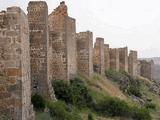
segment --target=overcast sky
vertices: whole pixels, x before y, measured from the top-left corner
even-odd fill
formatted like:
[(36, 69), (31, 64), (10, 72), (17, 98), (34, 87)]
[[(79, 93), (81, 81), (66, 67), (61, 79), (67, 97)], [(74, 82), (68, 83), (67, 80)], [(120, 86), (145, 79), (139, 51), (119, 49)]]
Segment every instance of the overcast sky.
[[(122, 47), (127, 46), (131, 49), (138, 50), (139, 57), (153, 57), (160, 56), (160, 0), (64, 0), (68, 6), (68, 11), (70, 16), (76, 18), (77, 28), (77, 32), (89, 30), (93, 32), (94, 38), (98, 36), (99, 37), (105, 37), (105, 43), (110, 44), (110, 47)], [(27, 13), (26, 11), (29, 0), (0, 0), (0, 10), (5, 9), (10, 6), (19, 6)], [(48, 3), (49, 13), (55, 8), (59, 5), (60, 0), (44, 0)]]

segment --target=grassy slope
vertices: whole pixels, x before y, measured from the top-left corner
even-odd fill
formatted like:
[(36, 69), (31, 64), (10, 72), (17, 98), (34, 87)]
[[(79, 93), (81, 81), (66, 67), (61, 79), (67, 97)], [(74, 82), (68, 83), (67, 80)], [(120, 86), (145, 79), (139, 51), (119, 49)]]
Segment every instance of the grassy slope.
[(150, 85), (154, 83), (153, 82), (147, 79), (143, 78), (142, 77), (143, 82), (141, 83), (142, 85), (141, 90), (142, 90), (144, 95), (148, 98), (152, 99), (152, 103), (156, 104), (156, 110), (152, 110), (151, 113), (153, 120), (160, 120), (160, 97), (156, 95), (149, 91), (149, 89), (150, 88), (146, 87)]
[[(121, 91), (116, 83), (111, 81), (112, 80), (107, 79), (103, 76), (97, 75), (99, 74), (94, 74), (92, 78), (88, 78), (80, 75), (80, 78), (85, 82), (89, 89), (91, 89), (91, 94), (97, 98), (97, 100), (101, 100), (102, 99), (106, 96), (118, 97), (119, 98), (126, 101), (131, 104), (135, 104), (131, 99), (130, 97), (122, 93), (122, 91)], [(142, 90), (144, 95), (148, 98), (151, 98), (153, 103), (155, 103), (157, 107), (156, 111), (151, 111), (151, 112), (153, 119), (154, 120), (159, 120), (160, 118), (160, 98), (149, 91), (147, 86), (148, 86), (153, 83), (153, 82), (147, 79), (141, 78), (142, 80), (141, 85), (142, 83), (142, 87), (141, 90)], [(36, 116), (36, 120), (44, 120), (44, 118), (48, 120), (50, 120), (51, 119), (49, 115), (46, 113), (37, 113)], [(79, 111), (79, 112), (81, 116), (82, 116), (83, 120), (87, 120), (88, 114), (88, 113), (92, 112), (89, 110), (83, 110)], [(96, 115), (96, 114), (93, 113), (93, 115), (96, 119), (97, 120), (120, 120), (120, 118), (104, 118)], [(122, 118), (121, 119), (125, 120), (126, 119)]]

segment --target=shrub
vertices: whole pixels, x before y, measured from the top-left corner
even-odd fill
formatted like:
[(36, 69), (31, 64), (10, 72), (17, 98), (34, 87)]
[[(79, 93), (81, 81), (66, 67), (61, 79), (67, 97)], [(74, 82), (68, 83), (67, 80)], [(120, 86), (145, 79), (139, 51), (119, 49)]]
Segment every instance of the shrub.
[(102, 101), (96, 105), (95, 113), (96, 111), (99, 114), (104, 116), (121, 117), (133, 118), (135, 120), (151, 120), (151, 117), (148, 110), (144, 108), (140, 108), (133, 106), (135, 107), (130, 106), (124, 101), (121, 100), (117, 98), (111, 98), (109, 97), (107, 98), (103, 101)]
[(32, 96), (31, 101), (33, 105), (35, 110), (38, 110), (43, 111), (45, 107), (45, 101), (41, 95), (36, 94)]
[(70, 84), (67, 83), (61, 80), (54, 81), (53, 83), (53, 87), (55, 91), (55, 96), (56, 94), (57, 99), (64, 101), (69, 104), (75, 105), (79, 107), (85, 107), (90, 106), (90, 105), (92, 102), (92, 97), (90, 95), (88, 90), (83, 81), (78, 78), (74, 78), (76, 79), (70, 81)]
[(94, 120), (93, 116), (90, 112), (88, 115), (88, 120)]
[(148, 110), (144, 108), (141, 108), (133, 107), (131, 111), (132, 113), (132, 118), (135, 120), (151, 120), (151, 118), (150, 114)]
[(156, 109), (156, 105), (153, 103), (148, 102), (145, 104), (145, 108), (150, 109)]
[(107, 77), (114, 81), (119, 83), (120, 87), (120, 89), (124, 92), (125, 92), (129, 95), (133, 95), (137, 97), (142, 97), (142, 95), (140, 91), (140, 84), (139, 80), (135, 79), (134, 77), (123, 71), (119, 72), (113, 70), (109, 70), (105, 72), (106, 76)]
[(77, 114), (69, 110), (68, 106), (63, 102), (62, 101), (59, 101), (55, 102), (48, 102), (47, 105), (49, 109), (51, 117), (54, 119), (52, 120), (81, 120), (80, 116)]
[(121, 100), (117, 98), (107, 98), (107, 99), (103, 101), (98, 104), (97, 105), (97, 110), (100, 114), (104, 115), (113, 116), (128, 116), (128, 115), (130, 111), (129, 112), (129, 107), (127, 103), (126, 102)]

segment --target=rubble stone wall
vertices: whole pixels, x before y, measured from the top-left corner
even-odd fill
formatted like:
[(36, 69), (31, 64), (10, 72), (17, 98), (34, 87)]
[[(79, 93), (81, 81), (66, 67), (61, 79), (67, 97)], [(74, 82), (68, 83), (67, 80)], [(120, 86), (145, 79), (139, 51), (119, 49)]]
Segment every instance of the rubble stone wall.
[(140, 75), (151, 80), (155, 79), (153, 78), (154, 66), (154, 62), (151, 60), (152, 61), (140, 60)]
[(104, 44), (104, 58), (105, 66), (105, 70), (109, 70), (110, 68), (110, 61), (109, 48), (109, 44)]
[(75, 77), (77, 73), (77, 61), (76, 56), (77, 58), (76, 35), (76, 26), (75, 19), (72, 18), (68, 16), (67, 9), (67, 5), (66, 7), (65, 2), (61, 2), (59, 6), (50, 14), (48, 18), (49, 30), (49, 39), (50, 48), (52, 52), (52, 61), (50, 64), (51, 68), (50, 71), (52, 75), (52, 79), (54, 80), (58, 79), (63, 80), (67, 80), (71, 79)]
[(88, 31), (86, 32), (81, 32), (76, 34), (77, 46), (77, 64), (78, 72), (82, 74), (87, 76), (91, 76), (93, 73), (93, 44), (92, 46), (93, 42), (92, 44), (93, 40), (93, 36), (92, 32)]
[(126, 47), (122, 48), (119, 48), (119, 67), (120, 71), (123, 71), (128, 72), (128, 48)]
[(109, 49), (110, 59), (110, 69), (117, 71), (119, 71), (119, 52), (118, 48), (111, 48)]
[(94, 71), (100, 74), (104, 74), (105, 69), (104, 62), (104, 38), (96, 38), (96, 41), (94, 45), (93, 63), (94, 65), (93, 64), (94, 70)]
[(138, 62), (137, 55), (137, 51), (135, 51), (131, 50), (129, 54), (129, 59), (128, 57), (129, 62), (128, 60), (129, 66), (128, 70), (131, 75), (136, 76), (138, 75)]
[(0, 114), (1, 112), (0, 117), (5, 116), (7, 120), (8, 119), (21, 120), (32, 120), (34, 119), (34, 115), (33, 108), (31, 104), (31, 86), (30, 69), (30, 65), (29, 44), (29, 31), (27, 15), (18, 7), (10, 7), (5, 11), (0, 12)]
[(29, 29), (30, 33), (30, 47), (31, 65), (31, 71), (32, 89), (32, 94), (34, 94), (36, 93), (41, 95), (45, 97), (46, 98), (53, 98), (54, 96), (52, 87), (50, 79), (51, 79), (51, 75), (49, 73), (49, 45), (48, 26), (48, 8), (46, 2), (42, 1), (31, 1), (33, 2), (29, 2), (27, 10), (28, 10)]

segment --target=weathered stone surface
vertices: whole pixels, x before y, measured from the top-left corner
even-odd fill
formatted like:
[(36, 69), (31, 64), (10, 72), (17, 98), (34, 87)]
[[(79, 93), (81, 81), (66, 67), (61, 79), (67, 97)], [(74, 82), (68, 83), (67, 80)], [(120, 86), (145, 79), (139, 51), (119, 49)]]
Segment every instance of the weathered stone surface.
[(111, 48), (109, 49), (110, 59), (110, 69), (117, 71), (119, 71), (119, 52), (118, 48)]
[(126, 47), (122, 48), (119, 48), (119, 70), (122, 71), (128, 72), (128, 48)]
[(33, 120), (34, 118), (34, 114), (33, 109), (31, 103), (31, 89), (30, 68), (30, 63), (29, 46), (29, 42), (28, 21), (27, 17), (23, 11), (18, 7), (10, 7), (5, 11), (0, 12), (0, 75), (1, 73), (0, 82), (0, 112), (3, 117), (2, 119), (3, 119), (5, 115), (9, 120)]
[(137, 51), (135, 51), (131, 50), (129, 54), (128, 63), (129, 63), (128, 70), (131, 75), (136, 76), (138, 75), (138, 64), (137, 55)]
[(104, 38), (98, 38), (100, 37), (96, 38), (96, 41), (94, 45), (93, 63), (94, 71), (100, 74), (104, 74), (105, 69), (104, 62)]
[(151, 80), (155, 79), (153, 78), (154, 72), (153, 74), (154, 70), (154, 64), (153, 60), (149, 61), (143, 60), (138, 61), (140, 62), (140, 75)]
[(91, 76), (93, 73), (93, 42), (92, 44), (93, 40), (93, 36), (92, 32), (88, 31), (86, 32), (81, 32), (76, 34), (77, 48), (77, 66), (78, 72), (82, 74), (87, 76)]
[(45, 1), (32, 1), (30, 2), (29, 2), (27, 10), (28, 10), (28, 20), (29, 24), (30, 42), (30, 48), (31, 66), (31, 72), (32, 90), (32, 94), (34, 94), (36, 93), (41, 95), (46, 98), (50, 98), (53, 99), (54, 97), (54, 95), (50, 79), (51, 79), (49, 72), (49, 46), (48, 27), (48, 7)]
[(52, 75), (52, 79), (54, 80), (59, 79), (63, 80), (67, 80), (71, 79), (75, 77), (77, 73), (77, 63), (76, 40), (76, 30), (75, 19), (72, 18), (68, 16), (67, 7), (65, 4), (65, 2), (61, 2), (59, 6), (50, 14), (48, 18), (49, 24), (49, 37), (50, 41), (49, 41), (51, 53), (50, 60), (51, 58), (50, 67), (50, 72)]
[(105, 70), (109, 70), (110, 68), (110, 59), (109, 48), (109, 44), (104, 44), (104, 60), (105, 66)]

